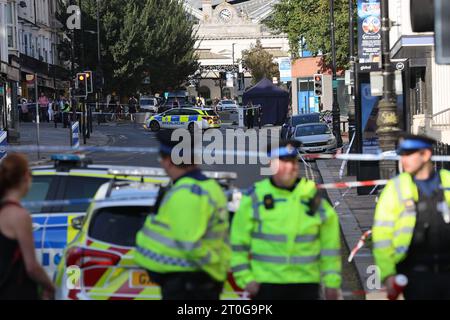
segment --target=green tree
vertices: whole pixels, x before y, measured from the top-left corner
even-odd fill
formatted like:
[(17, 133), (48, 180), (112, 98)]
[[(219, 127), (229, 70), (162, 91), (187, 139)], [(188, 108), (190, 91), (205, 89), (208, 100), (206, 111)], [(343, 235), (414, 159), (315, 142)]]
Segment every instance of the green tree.
[(278, 64), (273, 62), (274, 58), (273, 55), (266, 51), (258, 39), (255, 45), (252, 44), (250, 49), (242, 51), (242, 62), (245, 67), (249, 69), (252, 75), (253, 80), (253, 84), (258, 83), (261, 79), (266, 78), (272, 80), (273, 77), (279, 77), (279, 71)]
[[(291, 51), (294, 57), (298, 57), (301, 50), (306, 49), (316, 55), (322, 53), (324, 58), (325, 66), (330, 66), (332, 61), (331, 52), (331, 44), (329, 0), (282, 0), (274, 6), (274, 12), (271, 17), (264, 21), (267, 26), (276, 32), (286, 34), (289, 40)], [(349, 49), (348, 34), (348, 0), (334, 0), (335, 4), (335, 12), (334, 10), (335, 24), (336, 54), (338, 68), (346, 68), (348, 64)], [(303, 38), (306, 48), (301, 48)], [(356, 0), (354, 0), (354, 6), (356, 14)]]
[[(100, 2), (101, 55), (106, 91), (117, 91), (125, 94), (139, 91), (151, 91), (156, 92), (164, 90), (170, 87), (176, 88), (183, 84), (189, 75), (194, 73), (198, 66), (195, 50), (196, 35), (194, 31), (194, 24), (185, 13), (182, 3), (177, 0), (109, 0)], [(77, 69), (87, 68), (97, 70), (97, 36), (95, 32), (97, 22), (96, 18), (97, 0), (84, 0), (82, 10), (82, 23), (84, 42), (84, 51), (85, 61), (81, 62), (81, 31), (76, 31), (76, 65)], [(144, 80), (149, 75), (151, 80), (150, 85), (143, 84)]]

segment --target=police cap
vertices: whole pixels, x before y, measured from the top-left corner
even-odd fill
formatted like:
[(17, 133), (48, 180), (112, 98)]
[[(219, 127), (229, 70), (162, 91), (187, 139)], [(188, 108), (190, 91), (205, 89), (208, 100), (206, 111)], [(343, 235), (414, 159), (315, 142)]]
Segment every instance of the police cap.
[(398, 155), (403, 155), (420, 150), (427, 149), (433, 149), (433, 147), (436, 143), (436, 140), (424, 135), (403, 134), (400, 136), (399, 145), (397, 151)]
[(277, 158), (281, 160), (297, 159), (298, 157), (298, 149), (301, 145), (301, 143), (295, 140), (281, 140), (278, 147), (273, 146), (269, 146), (267, 152), (268, 150), (268, 155), (271, 159), (275, 159)]

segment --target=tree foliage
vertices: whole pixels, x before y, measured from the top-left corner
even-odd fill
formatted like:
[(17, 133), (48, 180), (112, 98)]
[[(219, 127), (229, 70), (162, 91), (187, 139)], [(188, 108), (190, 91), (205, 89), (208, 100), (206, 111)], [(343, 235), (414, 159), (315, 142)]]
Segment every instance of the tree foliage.
[[(302, 38), (307, 47), (306, 49), (316, 55), (322, 53), (324, 57), (325, 66), (331, 65), (332, 58), (331, 53), (330, 10), (330, 0), (282, 0), (274, 6), (274, 12), (270, 18), (264, 21), (267, 26), (273, 30), (280, 33), (285, 33), (288, 37), (292, 55), (298, 57), (301, 50), (306, 48), (301, 48)], [(348, 13), (348, 0), (334, 0), (335, 6), (334, 14), (335, 22), (336, 55), (338, 68), (344, 68), (348, 65), (349, 48), (348, 25), (349, 18)], [(354, 0), (354, 10), (353, 14), (356, 14), (356, 0)]]
[(279, 69), (277, 64), (273, 62), (274, 58), (271, 54), (264, 49), (260, 41), (258, 39), (255, 45), (252, 44), (250, 49), (242, 51), (242, 62), (251, 72), (254, 84), (265, 78), (272, 80), (273, 77), (279, 77)]
[[(107, 91), (117, 91), (121, 93), (130, 93), (138, 91), (151, 91), (155, 92), (178, 87), (184, 83), (189, 75), (193, 74), (198, 68), (198, 64), (195, 49), (196, 36), (194, 30), (194, 22), (190, 20), (185, 11), (181, 2), (177, 0), (109, 0), (100, 2), (101, 55), (103, 72)], [(77, 30), (76, 41), (76, 65), (81, 69), (84, 63), (84, 68), (97, 69), (97, 36), (95, 32), (97, 28), (96, 12), (97, 0), (83, 0), (82, 5), (82, 23), (84, 42), (84, 50), (85, 62), (81, 63), (81, 32)], [(143, 84), (146, 77), (150, 77), (150, 84)]]

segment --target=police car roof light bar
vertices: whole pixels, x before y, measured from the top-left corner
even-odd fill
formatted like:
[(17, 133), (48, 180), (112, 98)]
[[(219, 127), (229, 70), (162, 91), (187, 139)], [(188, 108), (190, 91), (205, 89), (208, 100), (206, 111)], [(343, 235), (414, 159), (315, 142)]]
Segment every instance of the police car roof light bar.
[[(108, 170), (109, 174), (117, 176), (154, 176), (167, 177), (166, 173), (163, 169), (159, 168), (138, 168), (134, 169), (112, 169)], [(220, 172), (206, 171), (203, 172), (205, 176), (211, 179), (220, 180), (233, 180), (237, 179), (237, 173), (233, 172)]]
[(66, 154), (57, 154), (51, 156), (51, 160), (55, 162), (55, 167), (57, 171), (62, 172), (67, 172), (71, 170), (71, 169), (80, 168), (87, 168), (88, 166), (89, 165), (93, 163), (92, 159), (86, 158), (86, 156), (84, 155)]

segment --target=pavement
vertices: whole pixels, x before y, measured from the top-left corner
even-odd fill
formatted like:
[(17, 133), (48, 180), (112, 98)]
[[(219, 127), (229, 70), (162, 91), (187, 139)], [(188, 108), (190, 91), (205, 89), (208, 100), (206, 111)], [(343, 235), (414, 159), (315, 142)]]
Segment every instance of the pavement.
[[(376, 199), (377, 195), (357, 195), (356, 187), (351, 189), (333, 189), (327, 190), (328, 197), (338, 213), (340, 218), (342, 232), (345, 243), (350, 250), (355, 247), (363, 233), (371, 228), (373, 221), (373, 217), (376, 204)], [(353, 261), (354, 266), (355, 266), (367, 300), (386, 300), (386, 294), (377, 290), (374, 290), (368, 287), (373, 283), (373, 270), (371, 266), (375, 265), (371, 249), (366, 246), (359, 250)], [(347, 182), (356, 181), (356, 176), (346, 176), (346, 169), (341, 180), (339, 176), (339, 172), (342, 164), (342, 160), (335, 160), (317, 160), (316, 162), (324, 183)]]
[[(42, 146), (70, 146), (70, 128), (64, 128), (60, 123), (56, 129), (53, 123), (39, 123), (39, 137), (40, 135), (39, 144)], [(20, 131), (20, 140), (19, 145), (36, 145), (37, 141), (37, 127), (36, 123), (20, 123), (19, 133)], [(86, 146), (103, 146), (112, 144), (112, 137), (98, 130), (94, 124), (94, 128), (90, 138), (86, 140)], [(39, 154), (28, 153), (28, 157), (31, 166), (41, 165), (47, 163), (50, 159), (51, 154), (44, 153), (37, 155)], [(80, 136), (80, 145), (83, 145), (83, 141)]]

